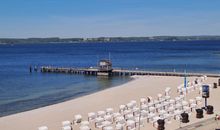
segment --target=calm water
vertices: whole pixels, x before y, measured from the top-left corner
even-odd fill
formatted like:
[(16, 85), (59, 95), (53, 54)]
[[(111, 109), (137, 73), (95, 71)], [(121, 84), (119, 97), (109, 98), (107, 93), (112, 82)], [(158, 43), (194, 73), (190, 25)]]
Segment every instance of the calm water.
[(158, 71), (179, 71), (183, 72), (185, 68), (190, 72), (220, 73), (220, 41), (198, 41), (196, 42), (158, 42), (136, 43), (107, 43), (99, 44), (101, 43), (68, 44), (41, 44), (5, 45), (0, 45), (0, 116), (2, 116), (18, 112), (32, 109), (56, 103), (94, 92), (118, 85), (126, 82), (130, 80), (129, 78), (123, 78), (115, 77), (107, 79), (103, 78), (99, 78), (92, 76), (73, 75), (65, 74), (55, 74), (29, 73), (29, 65), (38, 65), (36, 66), (46, 65), (80, 67), (96, 66), (98, 60), (109, 57), (109, 52), (114, 67), (133, 69), (138, 68), (138, 69)]

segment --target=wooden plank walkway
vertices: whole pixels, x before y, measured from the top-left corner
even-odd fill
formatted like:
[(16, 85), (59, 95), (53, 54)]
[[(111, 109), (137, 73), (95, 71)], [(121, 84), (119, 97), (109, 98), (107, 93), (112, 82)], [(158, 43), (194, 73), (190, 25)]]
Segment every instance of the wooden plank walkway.
[[(220, 75), (216, 74), (211, 74), (193, 73), (188, 73), (172, 72), (161, 72), (151, 71), (133, 70), (115, 69), (113, 69), (111, 73), (112, 76), (125, 76), (140, 75), (144, 75), (161, 76), (181, 76), (181, 77), (185, 76), (185, 75), (189, 77), (191, 76), (195, 76), (197, 77), (205, 75), (208, 77), (220, 77)], [(77, 74), (90, 75), (94, 75), (96, 76), (99, 71), (97, 68), (74, 68), (58, 67), (46, 66), (42, 66), (41, 68), (41, 72), (46, 73), (62, 73)]]

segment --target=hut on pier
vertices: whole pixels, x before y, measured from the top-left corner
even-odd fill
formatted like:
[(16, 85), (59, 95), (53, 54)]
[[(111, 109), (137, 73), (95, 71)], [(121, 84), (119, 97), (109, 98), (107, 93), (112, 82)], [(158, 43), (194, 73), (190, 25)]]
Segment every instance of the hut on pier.
[(113, 71), (112, 66), (112, 64), (110, 60), (107, 60), (103, 59), (105, 60), (100, 60), (98, 66), (98, 70), (97, 75), (100, 76), (108, 76), (112, 75), (112, 69)]

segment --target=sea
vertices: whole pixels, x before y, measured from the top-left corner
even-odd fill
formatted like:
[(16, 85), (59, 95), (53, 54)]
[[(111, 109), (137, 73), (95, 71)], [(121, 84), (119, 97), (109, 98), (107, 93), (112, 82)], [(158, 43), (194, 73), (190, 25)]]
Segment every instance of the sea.
[(39, 68), (43, 66), (72, 67), (96, 67), (99, 60), (104, 59), (111, 59), (114, 68), (155, 71), (172, 72), (182, 72), (211, 73), (220, 74), (220, 41), (161, 41), (159, 42), (137, 42), (101, 43), (47, 43), (25, 44), (8, 44), (0, 45), (0, 117), (16, 113), (34, 109), (45, 106), (58, 103), (72, 99), (89, 94), (126, 83), (132, 80), (130, 77), (101, 77), (69, 74), (47, 73), (35, 72), (29, 73), (29, 66), (35, 66)]

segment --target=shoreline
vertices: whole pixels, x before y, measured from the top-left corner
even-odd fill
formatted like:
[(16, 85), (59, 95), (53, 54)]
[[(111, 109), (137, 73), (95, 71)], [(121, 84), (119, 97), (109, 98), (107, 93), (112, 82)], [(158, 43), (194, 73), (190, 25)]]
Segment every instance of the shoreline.
[(0, 116), (0, 119), (5, 117), (9, 117), (15, 115), (24, 113), (34, 111), (39, 109), (43, 109), (48, 107), (53, 106), (59, 105), (64, 103), (69, 102), (73, 100), (75, 100), (89, 96), (94, 94), (103, 92), (104, 91), (118, 87), (122, 87), (124, 84), (128, 84), (130, 82), (134, 81), (135, 79), (134, 77), (130, 77), (130, 80), (122, 84), (113, 86), (109, 88), (107, 88), (97, 91), (93, 92), (83, 95), (76, 97), (70, 98), (72, 99), (67, 99), (67, 100), (52, 104), (44, 106), (38, 108), (25, 111), (23, 111), (16, 113), (4, 116)]
[[(138, 102), (141, 97), (151, 96), (155, 97), (158, 92), (161, 93), (167, 87), (171, 87), (174, 94), (176, 87), (184, 82), (182, 77), (146, 76), (135, 76), (136, 78), (124, 84), (106, 89), (87, 95), (74, 99), (40, 108), (11, 115), (2, 117), (0, 117), (0, 129), (9, 130), (16, 129), (31, 130), (35, 130), (40, 126), (44, 125), (48, 126), (50, 130), (57, 130), (61, 129), (61, 122), (65, 120), (73, 120), (74, 115), (81, 114), (86, 120), (87, 113), (92, 112), (96, 112), (100, 110), (104, 110), (109, 107), (112, 107), (117, 112), (120, 104), (125, 104), (131, 100), (135, 100)], [(179, 123), (174, 123), (166, 128), (170, 128), (177, 127)], [(210, 78), (210, 81), (215, 81), (217, 78)], [(188, 80), (194, 79), (196, 77), (189, 77)], [(147, 124), (146, 125), (147, 128), (153, 128)], [(220, 111), (220, 106), (216, 108)], [(214, 103), (211, 105), (219, 105)]]
[(129, 80), (123, 83), (119, 83), (118, 85), (114, 85), (108, 88), (106, 88), (99, 90), (95, 90), (87, 93), (83, 93), (82, 95), (73, 96), (62, 100), (57, 101), (54, 103), (50, 103), (47, 105), (45, 105), (37, 107), (31, 108), (26, 110), (20, 111), (14, 113), (8, 114), (6, 114), (2, 116), (0, 116), (0, 118), (13, 115), (21, 113), (30, 111), (42, 108), (49, 106), (58, 104), (72, 100), (83, 97), (89, 95), (99, 92), (103, 91), (107, 89), (109, 89), (120, 86), (124, 84), (126, 84), (134, 80), (134, 78), (130, 77), (127, 79)]

